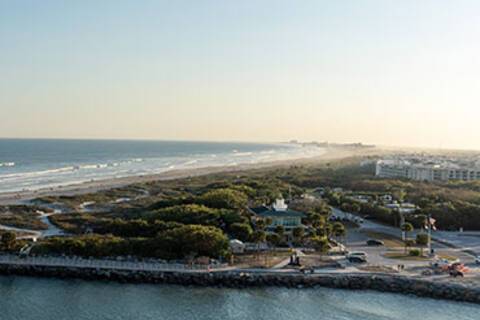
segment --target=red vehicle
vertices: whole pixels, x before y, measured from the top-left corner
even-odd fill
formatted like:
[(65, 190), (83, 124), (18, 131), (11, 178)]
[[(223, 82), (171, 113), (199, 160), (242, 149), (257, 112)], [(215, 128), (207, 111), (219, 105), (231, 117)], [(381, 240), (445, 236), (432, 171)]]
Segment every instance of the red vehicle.
[(450, 276), (455, 277), (464, 277), (465, 273), (469, 272), (469, 270), (464, 264), (460, 263), (452, 263), (448, 268), (448, 269)]

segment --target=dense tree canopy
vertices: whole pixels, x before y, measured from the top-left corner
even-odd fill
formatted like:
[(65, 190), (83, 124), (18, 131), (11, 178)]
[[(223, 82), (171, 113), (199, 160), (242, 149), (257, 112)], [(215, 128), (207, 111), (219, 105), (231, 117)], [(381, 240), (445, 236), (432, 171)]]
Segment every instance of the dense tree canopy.
[(34, 252), (40, 254), (45, 253), (49, 253), (96, 257), (133, 255), (166, 259), (181, 259), (188, 255), (197, 256), (205, 256), (215, 258), (225, 256), (228, 252), (228, 239), (221, 230), (211, 227), (196, 225), (183, 225), (176, 228), (170, 229), (160, 232), (153, 238), (125, 238), (108, 235), (88, 235), (72, 237), (63, 237), (49, 238), (43, 241), (34, 247)]
[(243, 209), (247, 206), (248, 198), (246, 194), (240, 191), (235, 190), (231, 189), (218, 189), (209, 191), (201, 196), (198, 201), (206, 206), (213, 208), (224, 209)]
[(3, 233), (1, 237), (1, 243), (4, 249), (9, 250), (13, 248), (16, 242), (16, 235), (15, 233), (11, 231), (6, 231), (8, 232)]
[(245, 223), (234, 223), (230, 226), (229, 230), (232, 237), (242, 241), (244, 242), (249, 241), (251, 237), (253, 232), (252, 228), (249, 224)]
[(186, 225), (181, 227), (177, 228), (161, 233), (150, 242), (155, 256), (171, 259), (180, 259), (188, 255), (199, 256), (207, 256), (216, 258), (224, 256), (229, 252), (228, 239), (222, 231), (216, 228), (196, 225)]

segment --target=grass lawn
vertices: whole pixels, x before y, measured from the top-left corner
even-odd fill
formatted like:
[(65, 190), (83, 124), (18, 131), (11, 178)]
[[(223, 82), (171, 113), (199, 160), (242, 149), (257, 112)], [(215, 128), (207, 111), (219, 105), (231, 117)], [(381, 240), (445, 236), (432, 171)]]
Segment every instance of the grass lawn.
[(386, 247), (391, 248), (393, 248), (404, 247), (404, 243), (401, 239), (394, 237), (394, 236), (379, 232), (369, 231), (365, 233), (369, 238), (383, 241)]
[(450, 254), (444, 253), (439, 253), (438, 256), (439, 258), (444, 259), (451, 261), (453, 261), (457, 259), (459, 258), (456, 256), (454, 256), (449, 253)]
[(291, 252), (281, 251), (277, 252), (262, 252), (258, 254), (252, 253), (245, 254), (239, 255), (235, 255), (234, 264), (238, 267), (249, 267), (266, 268), (270, 268), (276, 265), (291, 256)]
[(382, 255), (385, 257), (391, 259), (405, 260), (414, 261), (428, 261), (431, 259), (427, 257), (415, 256), (411, 256), (407, 253), (395, 251), (396, 252), (388, 252)]

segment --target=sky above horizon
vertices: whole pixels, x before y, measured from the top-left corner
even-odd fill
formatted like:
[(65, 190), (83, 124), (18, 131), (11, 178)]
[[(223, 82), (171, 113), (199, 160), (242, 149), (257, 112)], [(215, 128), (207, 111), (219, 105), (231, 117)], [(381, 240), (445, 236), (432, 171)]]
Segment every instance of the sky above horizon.
[(363, 0), (321, 1), (252, 0), (102, 1), (16, 1), (0, 0), (0, 137), (154, 139), (232, 141), (282, 141), (289, 140), (374, 143), (384, 145), (465, 149), (480, 149), (480, 80), (480, 2), (472, 0)]

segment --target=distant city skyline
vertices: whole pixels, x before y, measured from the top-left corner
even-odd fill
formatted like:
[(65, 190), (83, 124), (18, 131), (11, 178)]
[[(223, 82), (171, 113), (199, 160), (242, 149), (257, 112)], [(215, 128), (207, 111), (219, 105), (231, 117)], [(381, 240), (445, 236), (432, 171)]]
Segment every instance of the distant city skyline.
[(273, 142), (295, 140), (304, 141), (359, 142), (381, 145), (480, 150), (479, 108), (480, 94), (480, 42), (479, 2), (471, 0), (403, 0), (288, 1), (284, 0), (206, 1), (0, 1), (0, 138), (134, 139)]

